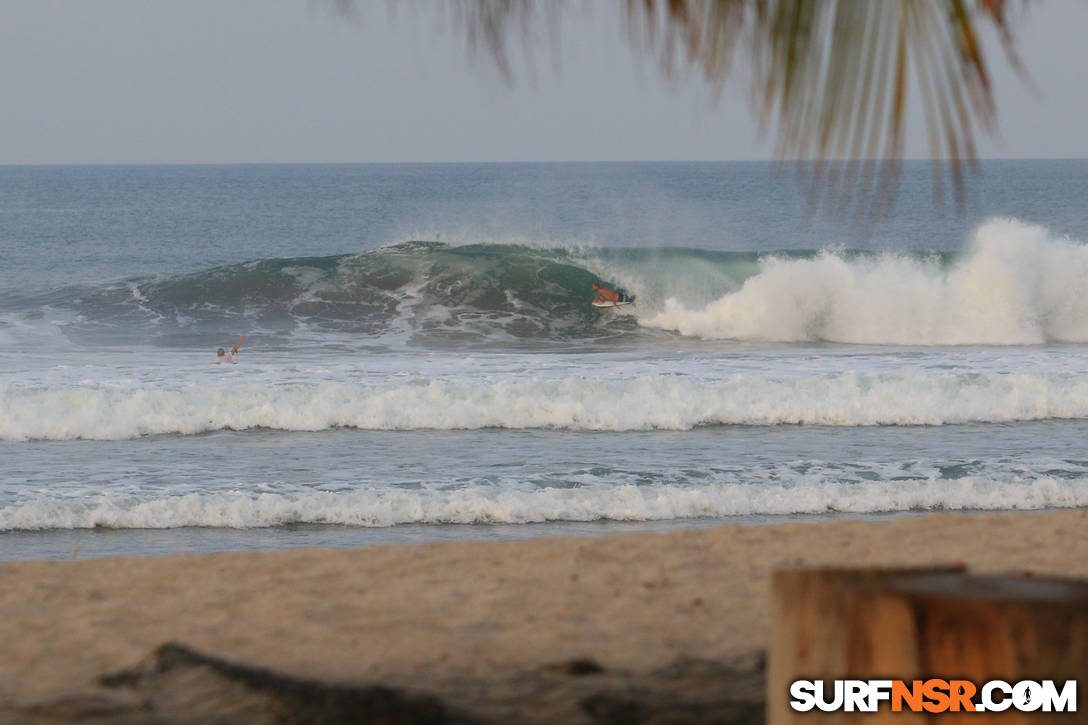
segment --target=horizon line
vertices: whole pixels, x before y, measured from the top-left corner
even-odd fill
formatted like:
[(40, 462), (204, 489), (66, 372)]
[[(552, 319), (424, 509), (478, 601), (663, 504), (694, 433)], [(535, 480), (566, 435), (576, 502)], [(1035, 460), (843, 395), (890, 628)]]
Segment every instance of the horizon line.
[[(394, 161), (88, 161), (66, 162), (0, 162), (1, 168), (20, 167), (65, 167), (88, 166), (106, 167), (217, 166), (415, 166), (438, 165), (514, 165), (623, 164), (778, 164), (787, 165), (820, 163), (812, 159), (629, 159), (625, 160), (605, 159), (585, 160), (496, 160)], [(1008, 157), (994, 156), (960, 161), (966, 165), (975, 162), (1006, 161), (1082, 161), (1088, 158), (1079, 156), (1027, 157)], [(887, 159), (871, 158), (832, 159), (821, 162), (826, 164), (887, 162)], [(906, 157), (892, 160), (907, 163), (927, 162), (950, 163), (950, 158)]]

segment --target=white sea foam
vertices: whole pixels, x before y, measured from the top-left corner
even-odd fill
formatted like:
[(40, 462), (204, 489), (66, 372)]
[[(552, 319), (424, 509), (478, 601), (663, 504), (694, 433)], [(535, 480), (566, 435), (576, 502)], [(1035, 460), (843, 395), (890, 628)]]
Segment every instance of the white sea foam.
[(617, 431), (664, 429), (682, 430), (704, 425), (731, 424), (755, 425), (806, 424), (843, 426), (908, 425), (1088, 418), (1088, 373), (910, 372), (869, 373), (847, 371), (792, 377), (740, 372), (714, 380), (670, 375), (490, 379), (468, 378), (377, 382), (193, 382), (181, 384), (131, 381), (32, 386), (10, 383), (0, 385), (0, 440), (126, 439), (155, 434), (196, 434), (215, 430), (263, 428), (290, 431), (312, 431), (343, 427), (376, 430), (535, 428)]
[(1045, 228), (1009, 219), (997, 219), (978, 227), (963, 256), (946, 269), (937, 258), (929, 260), (889, 253), (872, 258), (852, 258), (827, 250), (813, 259), (766, 257), (758, 274), (746, 280), (741, 288), (701, 308), (691, 308), (671, 297), (660, 312), (643, 318), (643, 324), (704, 338), (791, 341), (823, 340), (852, 343), (941, 345), (996, 344), (1016, 345), (1088, 341), (1088, 246), (1052, 237)]
[(606, 520), (632, 521), (755, 515), (813, 514), (834, 512), (867, 513), (919, 510), (971, 510), (1034, 509), (1088, 506), (1088, 479), (1039, 478), (1027, 480), (997, 480), (969, 477), (951, 480), (932, 478), (903, 481), (866, 481), (847, 485), (831, 482), (807, 483), (800, 481), (761, 484), (631, 485), (516, 490), (503, 487), (479, 486), (449, 490), (392, 490), (304, 494), (244, 493), (193, 494), (145, 500), (103, 497), (80, 499), (41, 499), (0, 508), (0, 530), (70, 529), (100, 527), (119, 528), (171, 528), (189, 526), (248, 528), (300, 523), (314, 523), (380, 527), (412, 523), (442, 524), (519, 523)]

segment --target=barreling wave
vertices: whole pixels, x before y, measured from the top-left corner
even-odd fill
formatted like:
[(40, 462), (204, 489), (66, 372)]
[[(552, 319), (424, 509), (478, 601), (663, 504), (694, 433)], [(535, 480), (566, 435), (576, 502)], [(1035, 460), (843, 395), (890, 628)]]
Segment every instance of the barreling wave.
[(334, 381), (307, 383), (146, 383), (27, 386), (9, 383), (0, 387), (0, 440), (120, 440), (162, 434), (191, 435), (221, 430), (272, 429), (286, 431), (315, 431), (339, 428), (372, 430), (558, 429), (603, 431), (686, 430), (701, 426), (798, 424), (843, 426), (922, 425), (1088, 418), (1088, 373), (899, 373), (840, 372), (806, 377), (776, 377), (751, 373), (735, 373), (714, 381), (673, 376), (476, 379), (448, 379), (374, 383)]
[(99, 497), (84, 499), (45, 499), (0, 507), (0, 531), (57, 529), (112, 528), (121, 529), (194, 527), (251, 528), (306, 523), (380, 527), (402, 524), (432, 524), (535, 523), (553, 521), (644, 521), (734, 516), (954, 510), (992, 510), (1088, 507), (1088, 479), (1043, 477), (1020, 479), (968, 477), (951, 480), (936, 477), (889, 481), (867, 481), (852, 483), (790, 481), (758, 484), (632, 485), (516, 490), (479, 486), (448, 490), (363, 490), (355, 492), (261, 493), (256, 495), (239, 492), (180, 495), (147, 500)]
[(632, 321), (615, 316), (607, 319), (589, 305), (595, 294), (590, 285), (599, 278), (584, 265), (574, 250), (507, 244), (450, 245), (434, 242), (405, 242), (358, 254), (259, 260), (189, 274), (151, 279), (134, 279), (90, 289), (64, 289), (0, 302), (0, 308), (61, 310), (71, 314), (63, 327), (80, 342), (123, 343), (131, 338), (189, 345), (222, 331), (261, 330), (267, 339), (300, 335), (310, 344), (329, 332), (364, 339), (396, 337), (420, 345), (467, 342), (582, 339), (613, 335), (638, 328)]
[[(449, 245), (436, 242), (407, 242), (353, 255), (258, 260), (179, 276), (127, 281), (91, 289), (73, 289), (0, 300), (0, 311), (50, 308), (70, 314), (61, 326), (81, 343), (157, 340), (159, 344), (190, 346), (237, 330), (260, 331), (270, 341), (302, 336), (309, 345), (330, 332), (362, 339), (398, 339), (417, 346), (535, 342), (552, 343), (647, 336), (656, 339), (676, 334), (707, 339), (907, 345), (1027, 345), (1054, 342), (1088, 343), (1088, 246), (1052, 236), (1042, 227), (1002, 218), (980, 226), (962, 253), (896, 253), (833, 249), (762, 254), (684, 249), (571, 248), (510, 244)], [(591, 284), (598, 279), (638, 297), (631, 315), (593, 309)]]

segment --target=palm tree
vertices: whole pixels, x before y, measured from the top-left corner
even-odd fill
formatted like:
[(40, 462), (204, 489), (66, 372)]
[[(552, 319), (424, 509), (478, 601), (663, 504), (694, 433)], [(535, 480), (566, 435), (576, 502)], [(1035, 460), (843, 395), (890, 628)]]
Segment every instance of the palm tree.
[[(899, 179), (908, 95), (913, 82), (923, 105), (937, 202), (944, 198), (942, 181), (948, 173), (957, 202), (962, 205), (964, 169), (977, 170), (975, 132), (993, 133), (995, 118), (993, 91), (979, 31), (987, 23), (1001, 36), (1006, 57), (1019, 70), (1008, 17), (1009, 0), (651, 0), (622, 0), (628, 37), (636, 47), (656, 57), (661, 74), (670, 80), (687, 71), (699, 73), (716, 99), (730, 75), (737, 52), (746, 53), (751, 67), (752, 106), (762, 129), (775, 135), (775, 157), (796, 162), (797, 173), (807, 182), (813, 200), (864, 211), (886, 211)], [(505, 80), (514, 79), (508, 52), (511, 37), (519, 34), (524, 45), (542, 29), (554, 37), (560, 27), (559, 16), (573, 6), (570, 0), (449, 0), (447, 6), (456, 26), (464, 31), (470, 51), (485, 50)], [(333, 0), (341, 10), (352, 7), (352, 0)]]

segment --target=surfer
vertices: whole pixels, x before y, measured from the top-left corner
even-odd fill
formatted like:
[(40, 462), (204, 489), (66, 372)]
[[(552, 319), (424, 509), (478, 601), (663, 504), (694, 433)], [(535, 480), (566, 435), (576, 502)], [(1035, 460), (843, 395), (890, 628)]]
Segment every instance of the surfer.
[(228, 353), (222, 348), (217, 349), (217, 359), (215, 364), (237, 364), (236, 355), (239, 349), (243, 343), (245, 338), (243, 335), (232, 349)]
[(613, 306), (617, 306), (619, 302), (623, 300), (623, 297), (615, 291), (603, 286), (598, 282), (594, 282), (592, 286), (594, 290), (598, 292), (597, 302), (604, 303), (610, 301), (612, 302)]

